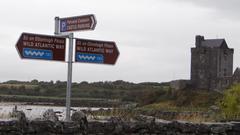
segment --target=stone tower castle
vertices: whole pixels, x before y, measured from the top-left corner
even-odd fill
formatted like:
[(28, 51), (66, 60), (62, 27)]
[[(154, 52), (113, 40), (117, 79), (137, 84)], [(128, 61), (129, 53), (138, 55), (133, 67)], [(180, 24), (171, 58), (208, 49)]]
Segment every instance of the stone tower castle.
[(225, 39), (205, 39), (204, 36), (201, 36), (197, 35), (195, 41), (195, 47), (191, 49), (191, 84), (192, 84), (194, 88), (202, 89), (221, 90), (227, 87), (232, 83), (233, 67), (233, 57), (234, 49), (228, 47), (227, 43), (226, 43)]

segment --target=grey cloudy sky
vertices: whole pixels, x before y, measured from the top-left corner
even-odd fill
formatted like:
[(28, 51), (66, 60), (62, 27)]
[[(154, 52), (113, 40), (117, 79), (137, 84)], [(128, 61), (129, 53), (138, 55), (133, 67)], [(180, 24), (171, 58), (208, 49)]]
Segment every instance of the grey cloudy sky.
[(124, 80), (134, 82), (140, 82), (151, 81), (160, 82), (178, 79), (189, 79), (190, 73), (190, 48), (194, 46), (195, 35), (199, 34), (205, 36), (205, 38), (225, 38), (229, 46), (235, 49), (234, 58), (234, 68), (240, 65), (239, 59), (240, 55), (240, 42), (239, 38), (240, 32), (240, 1), (238, 0), (18, 0), (9, 0), (5, 1), (0, 1), (0, 14), (1, 18), (0, 25), (0, 60), (1, 64), (0, 77), (0, 81), (13, 80), (30, 80), (34, 79), (43, 80), (60, 80), (65, 81), (67, 74), (67, 64), (60, 62), (54, 62), (34, 60), (21, 60), (15, 48), (15, 45), (21, 33), (26, 32), (52, 35), (54, 31), (54, 16), (65, 17), (89, 14), (95, 14), (97, 21), (96, 29), (93, 31), (75, 32), (75, 37), (102, 40), (111, 40), (116, 42), (120, 52), (120, 55), (115, 66), (78, 63), (73, 64), (73, 81), (89, 81)]

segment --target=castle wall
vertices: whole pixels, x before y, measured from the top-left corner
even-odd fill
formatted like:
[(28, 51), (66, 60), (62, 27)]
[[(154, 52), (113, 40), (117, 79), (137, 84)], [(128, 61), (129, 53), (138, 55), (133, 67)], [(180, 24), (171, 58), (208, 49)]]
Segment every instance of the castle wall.
[(218, 65), (218, 77), (228, 77), (232, 76), (233, 72), (233, 49), (221, 49), (219, 53), (221, 54), (219, 54)]
[(233, 69), (233, 49), (225, 48), (220, 48), (222, 47), (217, 48), (197, 47), (195, 48), (191, 48), (191, 82), (194, 87), (200, 89), (221, 89), (225, 88), (231, 84), (231, 80)]

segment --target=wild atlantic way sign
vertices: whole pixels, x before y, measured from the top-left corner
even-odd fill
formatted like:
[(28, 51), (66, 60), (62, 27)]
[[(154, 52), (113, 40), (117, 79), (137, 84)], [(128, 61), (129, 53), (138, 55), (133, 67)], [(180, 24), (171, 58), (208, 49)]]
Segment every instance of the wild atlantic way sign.
[(18, 41), (17, 42), (16, 47), (21, 58), (26, 59), (33, 59), (50, 60), (61, 61), (65, 61), (65, 55), (66, 43), (66, 39), (61, 37), (45, 35), (36, 34), (28, 33), (22, 33)]

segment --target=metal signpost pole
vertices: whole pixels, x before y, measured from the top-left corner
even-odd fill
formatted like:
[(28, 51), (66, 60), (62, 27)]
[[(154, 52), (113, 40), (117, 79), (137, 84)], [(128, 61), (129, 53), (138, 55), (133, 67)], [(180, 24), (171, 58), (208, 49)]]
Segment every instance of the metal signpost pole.
[(61, 35), (60, 30), (60, 19), (59, 17), (55, 17), (55, 33), (53, 34), (61, 36), (67, 36), (69, 39), (69, 51), (68, 56), (69, 54), (68, 59), (68, 68), (67, 81), (66, 98), (66, 119), (64, 120), (68, 121), (72, 120), (70, 119), (71, 111), (71, 94), (72, 78), (72, 67), (73, 59), (72, 61), (73, 57), (73, 43), (74, 35), (75, 34), (71, 33), (67, 35)]
[(54, 33), (55, 35), (59, 35), (60, 33), (59, 27), (60, 23), (59, 25), (59, 20), (60, 18), (59, 17), (55, 17), (55, 28)]
[(72, 76), (72, 67), (73, 59), (72, 61), (73, 53), (73, 33), (70, 33), (69, 36), (69, 50), (68, 65), (68, 74), (67, 85), (66, 104), (66, 121), (70, 121), (70, 117), (71, 109), (70, 111), (71, 103), (71, 92)]

